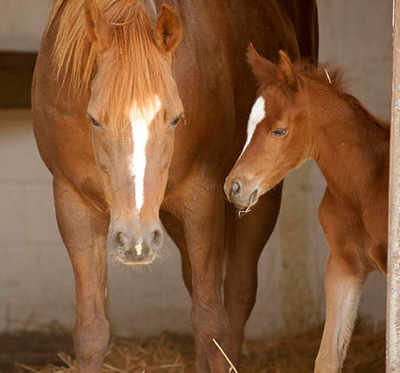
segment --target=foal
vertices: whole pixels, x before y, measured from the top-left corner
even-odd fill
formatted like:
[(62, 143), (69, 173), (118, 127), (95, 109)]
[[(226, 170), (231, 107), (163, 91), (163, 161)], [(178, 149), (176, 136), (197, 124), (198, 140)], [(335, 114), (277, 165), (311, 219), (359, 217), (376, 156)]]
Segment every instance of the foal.
[(249, 61), (260, 87), (259, 95), (250, 117), (247, 142), (241, 156), (226, 180), (225, 191), (230, 201), (240, 208), (249, 208), (257, 202), (258, 198), (279, 183), (291, 169), (299, 167), (307, 158), (315, 159), (327, 182), (325, 194), (319, 208), (319, 218), (330, 248), (325, 280), (327, 308), (324, 332), (315, 367), (315, 372), (340, 373), (354, 325), (361, 288), (370, 271), (378, 270), (386, 274), (387, 245), (388, 195), (389, 127), (372, 116), (357, 99), (342, 90), (338, 72), (329, 75), (326, 69), (303, 64), (293, 65), (285, 53), (281, 51), (279, 65), (274, 65), (259, 55), (251, 46), (248, 55)]

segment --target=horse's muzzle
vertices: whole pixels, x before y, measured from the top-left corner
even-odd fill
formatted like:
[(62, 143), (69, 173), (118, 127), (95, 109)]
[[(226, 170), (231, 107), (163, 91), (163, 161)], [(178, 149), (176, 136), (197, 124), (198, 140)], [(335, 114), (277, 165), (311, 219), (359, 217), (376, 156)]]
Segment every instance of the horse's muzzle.
[(163, 232), (159, 223), (147, 226), (139, 234), (121, 225), (117, 225), (110, 233), (109, 240), (109, 246), (116, 254), (118, 260), (127, 265), (141, 265), (150, 264), (155, 258), (158, 251), (161, 247), (163, 243)]

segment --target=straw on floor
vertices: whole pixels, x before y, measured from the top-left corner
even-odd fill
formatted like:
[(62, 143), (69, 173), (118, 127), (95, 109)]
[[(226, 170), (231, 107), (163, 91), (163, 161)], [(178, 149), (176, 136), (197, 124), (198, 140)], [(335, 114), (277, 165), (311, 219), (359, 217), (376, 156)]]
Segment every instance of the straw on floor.
[[(103, 373), (179, 373), (194, 372), (194, 360), (193, 341), (191, 337), (165, 333), (159, 336), (150, 338), (122, 339), (113, 339), (103, 366)], [(69, 336), (64, 334), (56, 336), (52, 334), (47, 335), (23, 333), (18, 336), (0, 336), (0, 372), (71, 373), (77, 373), (76, 362), (71, 358), (72, 352), (72, 347)], [(307, 373), (312, 372), (314, 360), (317, 352), (323, 328), (316, 328), (308, 332), (276, 339), (267, 338), (253, 341), (246, 341), (243, 348), (242, 364), (238, 369), (239, 373)], [(376, 332), (364, 327), (358, 327), (352, 341), (344, 369), (344, 373), (384, 373), (384, 331)], [(57, 354), (56, 347), (64, 351)], [(19, 337), (20, 341), (16, 342)]]

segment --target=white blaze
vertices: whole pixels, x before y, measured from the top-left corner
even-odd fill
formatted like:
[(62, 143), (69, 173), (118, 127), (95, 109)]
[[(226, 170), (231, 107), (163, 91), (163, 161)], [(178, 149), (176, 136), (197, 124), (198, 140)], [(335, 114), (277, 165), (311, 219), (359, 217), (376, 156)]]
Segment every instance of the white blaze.
[(145, 107), (139, 107), (135, 101), (130, 112), (130, 117), (132, 136), (133, 148), (132, 163), (132, 173), (135, 179), (135, 201), (137, 210), (140, 211), (144, 201), (144, 180), (146, 165), (146, 149), (149, 133), (149, 126), (162, 106), (159, 97), (156, 95), (151, 101), (150, 99)]
[(141, 243), (140, 243), (136, 245), (135, 248), (137, 252), (137, 255), (140, 256), (141, 256), (143, 248)]
[(259, 97), (256, 101), (251, 111), (250, 117), (248, 122), (247, 135), (247, 139), (241, 154), (239, 157), (240, 159), (243, 154), (250, 143), (254, 134), (255, 131), (259, 123), (264, 119), (266, 115), (265, 108), (265, 101), (263, 97)]

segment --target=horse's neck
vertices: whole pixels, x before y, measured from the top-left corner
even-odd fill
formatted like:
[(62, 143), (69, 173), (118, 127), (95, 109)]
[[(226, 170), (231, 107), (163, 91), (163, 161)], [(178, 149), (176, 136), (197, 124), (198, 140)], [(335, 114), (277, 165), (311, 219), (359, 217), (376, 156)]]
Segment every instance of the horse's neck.
[[(320, 133), (317, 137), (315, 148), (315, 159), (325, 178), (329, 189), (334, 196), (346, 203), (363, 204), (363, 200), (367, 201), (373, 196), (385, 191), (388, 181), (389, 149), (389, 133), (378, 124), (373, 117), (364, 114), (361, 107), (356, 108), (344, 100), (336, 98), (335, 107), (331, 108), (326, 107), (323, 115), (318, 116)], [(328, 99), (323, 105), (330, 103)]]

